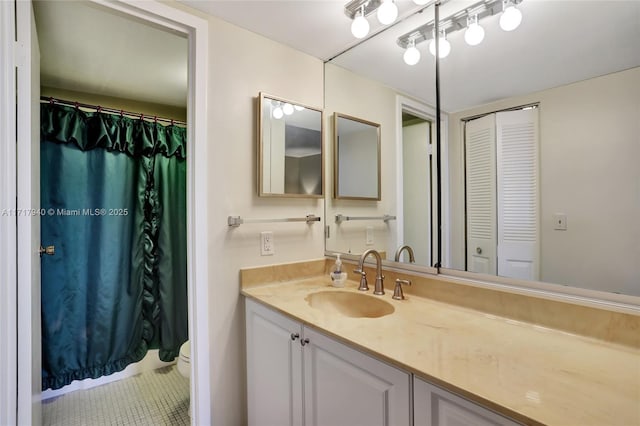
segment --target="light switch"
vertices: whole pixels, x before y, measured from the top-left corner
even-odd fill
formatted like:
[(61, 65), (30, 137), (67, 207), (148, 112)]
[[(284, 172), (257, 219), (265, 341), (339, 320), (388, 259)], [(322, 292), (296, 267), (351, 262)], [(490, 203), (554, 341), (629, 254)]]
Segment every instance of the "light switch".
[(374, 243), (374, 234), (373, 227), (369, 226), (367, 227), (366, 228), (366, 245), (373, 245)]
[(567, 218), (566, 214), (562, 213), (556, 213), (553, 215), (554, 225), (554, 230), (567, 230)]

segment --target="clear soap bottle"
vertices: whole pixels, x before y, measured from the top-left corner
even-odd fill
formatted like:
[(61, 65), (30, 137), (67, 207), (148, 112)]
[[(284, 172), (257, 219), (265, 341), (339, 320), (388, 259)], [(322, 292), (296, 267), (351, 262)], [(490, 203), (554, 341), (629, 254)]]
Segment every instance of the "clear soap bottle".
[(344, 287), (344, 284), (347, 278), (347, 273), (342, 271), (342, 262), (339, 253), (336, 253), (336, 259), (335, 264), (332, 271), (330, 275), (331, 280), (334, 287)]

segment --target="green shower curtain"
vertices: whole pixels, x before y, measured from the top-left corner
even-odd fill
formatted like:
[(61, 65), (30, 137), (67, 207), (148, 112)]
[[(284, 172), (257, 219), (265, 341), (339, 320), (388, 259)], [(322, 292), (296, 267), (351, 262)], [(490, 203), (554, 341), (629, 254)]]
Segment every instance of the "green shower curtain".
[(148, 349), (158, 349), (161, 360), (172, 361), (178, 354), (180, 345), (188, 338), (187, 313), (186, 248), (186, 129), (176, 126), (167, 126), (117, 115), (84, 112), (79, 109), (56, 104), (41, 104), (41, 226), (42, 242), (56, 246), (56, 255), (43, 257), (41, 270), (42, 298), (43, 389), (57, 389), (76, 380), (98, 377), (116, 372), (143, 358)]

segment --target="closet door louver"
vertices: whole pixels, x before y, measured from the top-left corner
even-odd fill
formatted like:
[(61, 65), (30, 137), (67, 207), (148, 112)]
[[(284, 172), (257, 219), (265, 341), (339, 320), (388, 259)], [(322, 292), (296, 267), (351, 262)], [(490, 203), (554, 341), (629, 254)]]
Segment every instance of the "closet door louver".
[(531, 280), (539, 280), (539, 193), (538, 114), (538, 108), (496, 113), (497, 145), (497, 163), (498, 177), (497, 188), (498, 198), (497, 202), (498, 216), (498, 275)]
[(467, 271), (476, 272), (496, 275), (497, 271), (496, 258), (497, 235), (496, 228), (497, 221), (496, 206), (496, 169), (495, 114), (490, 115), (468, 122), (465, 127), (466, 193)]

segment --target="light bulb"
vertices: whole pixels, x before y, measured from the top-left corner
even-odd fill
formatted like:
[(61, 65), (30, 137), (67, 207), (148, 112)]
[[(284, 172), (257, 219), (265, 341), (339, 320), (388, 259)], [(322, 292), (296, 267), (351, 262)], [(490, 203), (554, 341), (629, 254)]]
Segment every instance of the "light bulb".
[(367, 20), (363, 15), (363, 13), (361, 10), (357, 12), (355, 17), (351, 25), (351, 31), (354, 37), (360, 39), (365, 37), (369, 33), (370, 26)]
[(403, 56), (404, 62), (408, 65), (414, 65), (418, 63), (420, 59), (421, 55), (419, 50), (415, 46), (415, 41), (412, 40), (405, 51)]
[(289, 115), (293, 114), (294, 110), (293, 106), (289, 103), (285, 103), (282, 108), (284, 114)]
[(305, 109), (305, 107), (298, 105), (294, 105), (294, 109), (297, 111), (301, 111)]
[(377, 8), (377, 17), (380, 23), (384, 25), (388, 25), (395, 21), (398, 15), (398, 9), (396, 5), (393, 0), (383, 0), (381, 5)]
[(522, 20), (522, 14), (514, 5), (510, 4), (504, 10), (500, 18), (499, 23), (501, 28), (505, 31), (511, 31), (516, 29), (520, 24)]
[[(451, 51), (451, 47), (450, 43), (446, 39), (444, 35), (439, 38), (439, 56), (441, 59), (447, 57)], [(429, 43), (429, 49), (430, 53), (434, 56), (436, 55), (436, 49), (435, 38)]]
[(279, 106), (274, 109), (272, 114), (275, 119), (280, 119), (282, 118), (284, 114), (282, 108)]
[(473, 17), (469, 17), (468, 22), (468, 26), (464, 36), (466, 43), (472, 46), (478, 45), (484, 39), (485, 33), (484, 29), (477, 23), (477, 14)]

